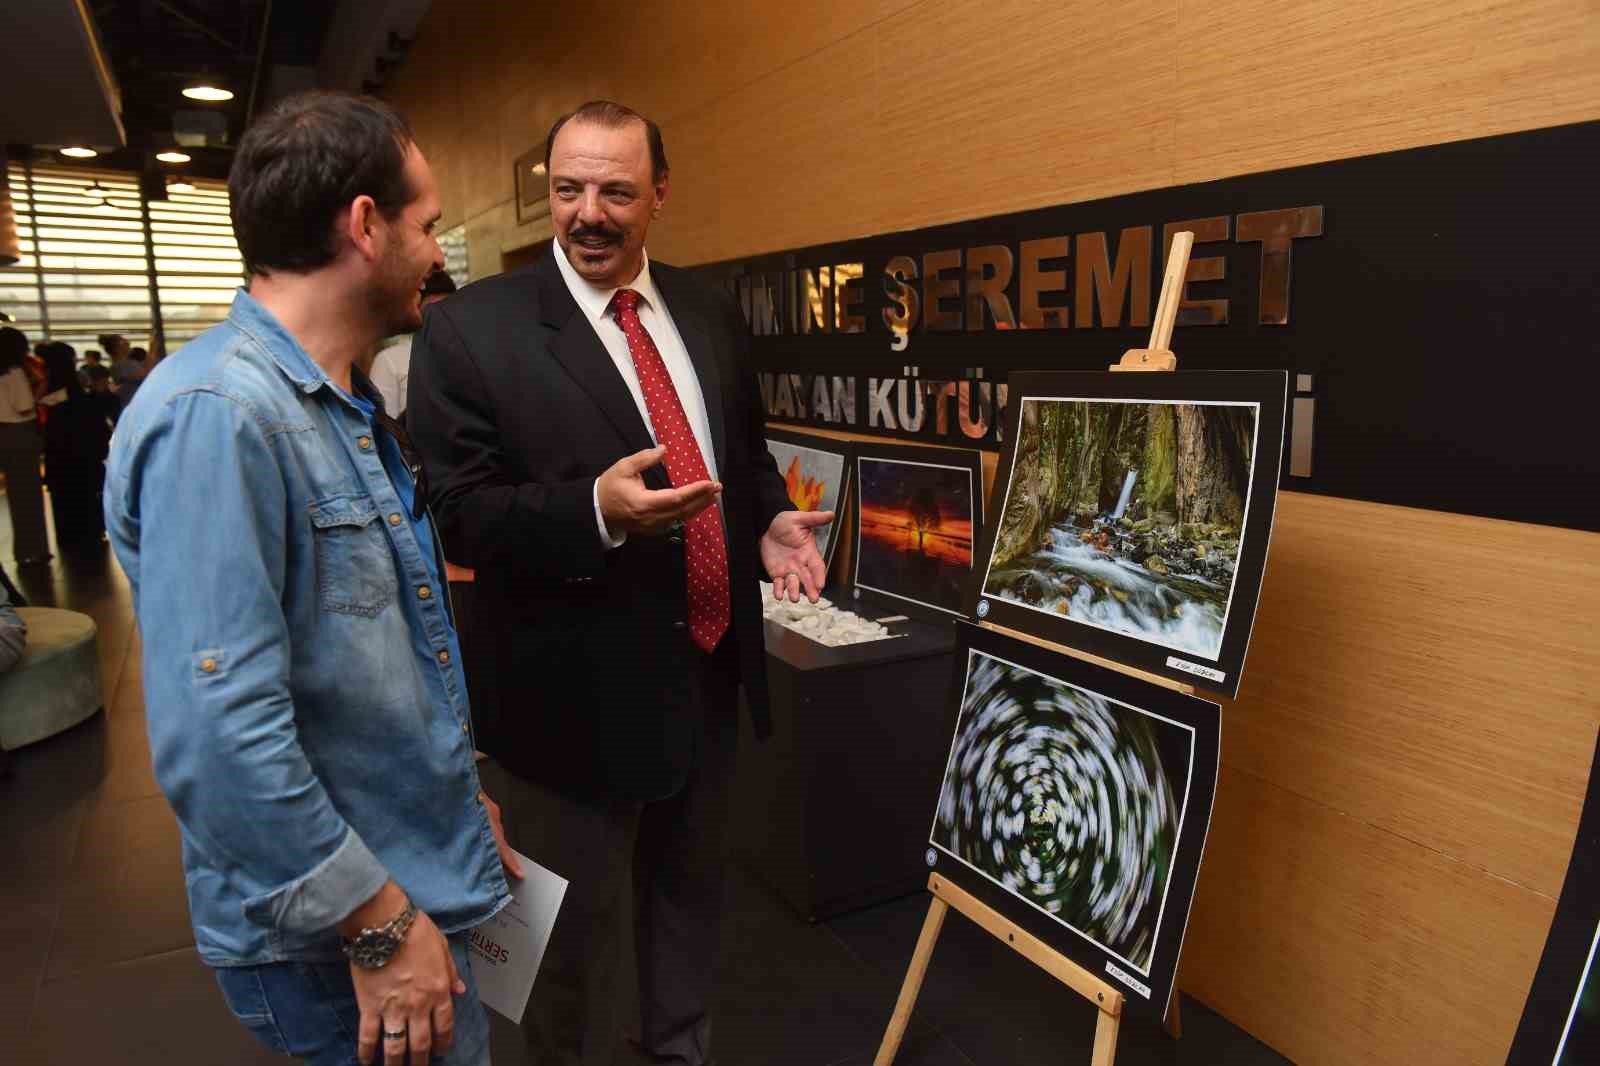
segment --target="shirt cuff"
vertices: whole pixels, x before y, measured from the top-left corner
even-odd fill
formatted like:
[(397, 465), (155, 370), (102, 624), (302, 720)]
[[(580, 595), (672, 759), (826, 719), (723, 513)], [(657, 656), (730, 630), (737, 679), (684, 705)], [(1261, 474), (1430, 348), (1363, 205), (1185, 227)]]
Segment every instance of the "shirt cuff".
[(626, 532), (616, 538), (610, 534), (601, 511), (598, 496), (598, 477), (593, 484), (593, 505), (596, 522), (601, 542), (606, 549), (613, 549), (619, 547), (626, 542)]
[(266, 894), (244, 900), (245, 916), (260, 925), (290, 933), (311, 934), (324, 932), (336, 926), (375, 895), (390, 878), (388, 872), (352, 828), (333, 854), (302, 877)]

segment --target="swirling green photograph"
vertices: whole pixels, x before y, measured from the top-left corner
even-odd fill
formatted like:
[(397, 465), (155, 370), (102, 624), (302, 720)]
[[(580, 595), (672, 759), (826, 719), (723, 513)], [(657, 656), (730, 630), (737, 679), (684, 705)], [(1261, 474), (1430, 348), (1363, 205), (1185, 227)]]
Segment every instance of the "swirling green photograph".
[(1195, 738), (1189, 727), (972, 650), (954, 742), (936, 814), (932, 842), (995, 883), (1145, 973), (1149, 972), (1180, 831)]

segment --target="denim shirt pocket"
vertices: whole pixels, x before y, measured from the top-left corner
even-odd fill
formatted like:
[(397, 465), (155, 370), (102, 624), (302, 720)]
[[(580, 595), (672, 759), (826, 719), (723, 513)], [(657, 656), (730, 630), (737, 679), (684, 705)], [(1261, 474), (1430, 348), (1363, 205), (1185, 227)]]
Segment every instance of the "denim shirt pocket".
[(336, 495), (314, 501), (308, 506), (314, 532), (319, 601), (325, 611), (375, 618), (394, 600), (398, 581), (387, 536), (380, 523), (378, 510), (370, 497), (363, 495)]

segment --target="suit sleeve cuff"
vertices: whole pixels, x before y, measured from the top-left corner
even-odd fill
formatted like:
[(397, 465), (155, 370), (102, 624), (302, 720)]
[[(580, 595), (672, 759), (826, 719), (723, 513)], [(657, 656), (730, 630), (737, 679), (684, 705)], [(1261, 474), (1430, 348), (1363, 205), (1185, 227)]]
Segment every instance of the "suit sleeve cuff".
[(333, 853), (304, 876), (263, 895), (246, 900), (243, 905), (246, 917), (258, 924), (288, 933), (315, 934), (333, 928), (376, 894), (390, 878), (388, 872), (352, 828)]
[(614, 538), (607, 528), (598, 499), (598, 477), (593, 484), (593, 505), (595, 517), (600, 539), (603, 546), (608, 549), (613, 549), (621, 546), (626, 540), (626, 533)]

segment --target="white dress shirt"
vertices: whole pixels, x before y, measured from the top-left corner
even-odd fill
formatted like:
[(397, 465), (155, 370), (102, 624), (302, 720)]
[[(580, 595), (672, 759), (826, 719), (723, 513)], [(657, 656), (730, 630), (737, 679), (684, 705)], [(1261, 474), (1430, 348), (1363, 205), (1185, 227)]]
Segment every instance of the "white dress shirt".
[[(704, 395), (695, 369), (671, 315), (652, 279), (647, 252), (639, 274), (627, 285), (605, 288), (593, 285), (576, 274), (559, 242), (553, 240), (551, 250), (568, 290), (593, 327), (630, 392), (653, 443), (659, 439), (653, 425), (624, 332), (610, 311), (610, 303), (618, 288), (629, 288), (641, 294), (637, 309), (641, 324), (656, 346), (674, 386), (711, 479), (718, 477)], [(626, 536), (613, 537), (607, 529), (598, 503), (598, 478), (593, 491), (597, 526), (602, 540), (609, 548), (621, 545)]]
[(409, 371), (411, 358), (412, 336), (408, 336), (382, 349), (374, 358), (369, 378), (384, 400), (385, 411), (390, 417), (400, 419), (406, 408)]

